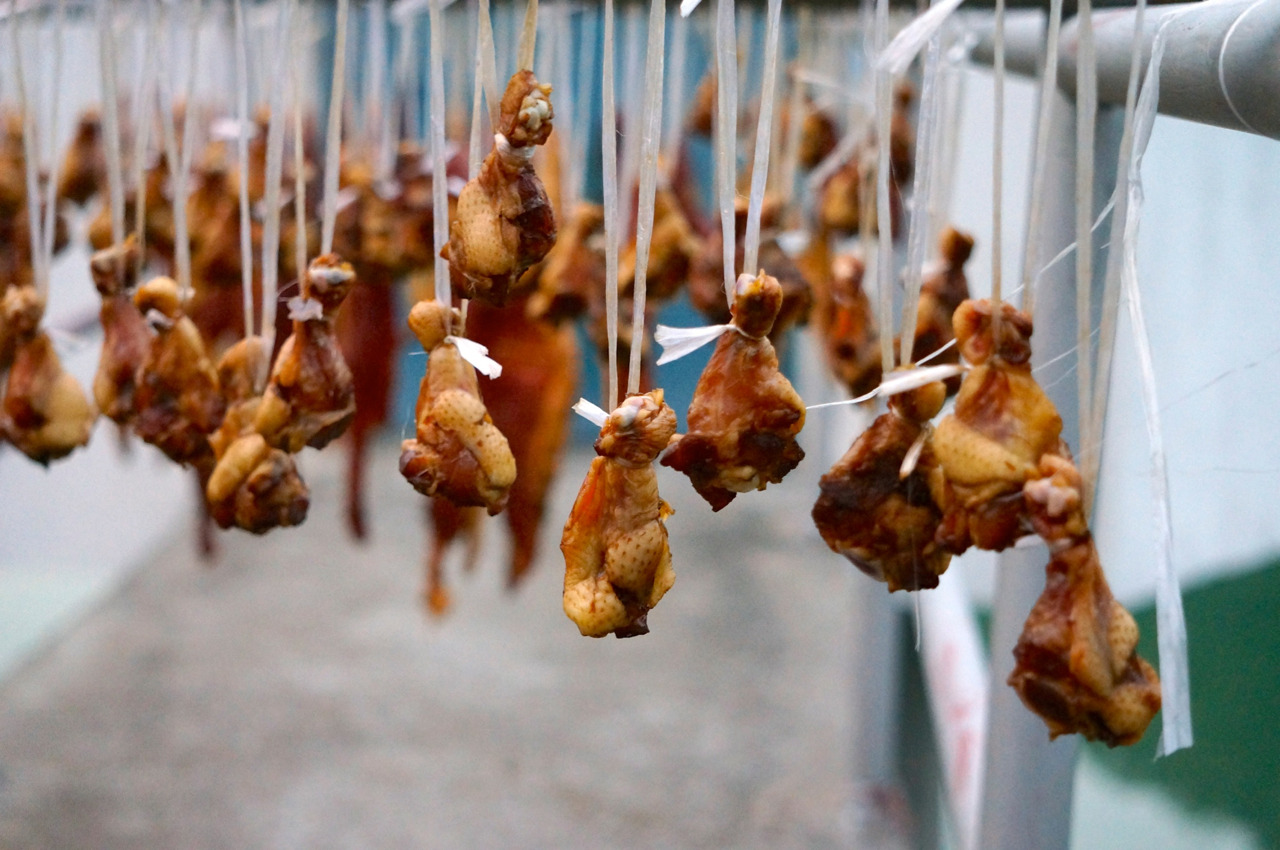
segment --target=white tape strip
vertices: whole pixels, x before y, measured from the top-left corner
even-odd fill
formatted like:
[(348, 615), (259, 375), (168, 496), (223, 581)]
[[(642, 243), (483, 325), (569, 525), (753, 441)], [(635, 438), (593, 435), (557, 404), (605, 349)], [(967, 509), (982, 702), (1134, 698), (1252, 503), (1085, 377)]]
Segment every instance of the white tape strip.
[(1137, 279), (1136, 246), (1143, 195), (1141, 168), (1158, 105), (1160, 68), (1169, 25), (1180, 15), (1176, 13), (1164, 18), (1156, 35), (1135, 116), (1135, 141), (1128, 169), (1129, 204), (1125, 224), (1121, 278), (1122, 290), (1126, 297), (1139, 361), (1146, 426), (1149, 440), (1156, 535), (1156, 599), (1159, 659), (1162, 690), (1162, 732), (1157, 755), (1167, 755), (1193, 744), (1186, 629), (1178, 576), (1173, 564), (1171, 509), (1167, 468), (1152, 354)]
[(457, 336), (447, 336), (444, 342), (453, 344), (458, 349), (459, 355), (481, 373), (492, 379), (500, 377), (503, 366), (489, 356), (487, 347), (473, 340)]
[(882, 52), (876, 61), (876, 69), (896, 76), (904, 73), (928, 41), (940, 30), (947, 19), (961, 4), (964, 0), (939, 0), (900, 31)]
[(577, 414), (598, 427), (603, 427), (608, 418), (607, 412), (598, 406), (584, 398), (580, 398), (579, 400), (571, 409)]
[(717, 339), (726, 331), (737, 329), (734, 324), (725, 324), (687, 328), (677, 328), (658, 324), (654, 334), (654, 339), (664, 350), (656, 365), (663, 365), (681, 358)]

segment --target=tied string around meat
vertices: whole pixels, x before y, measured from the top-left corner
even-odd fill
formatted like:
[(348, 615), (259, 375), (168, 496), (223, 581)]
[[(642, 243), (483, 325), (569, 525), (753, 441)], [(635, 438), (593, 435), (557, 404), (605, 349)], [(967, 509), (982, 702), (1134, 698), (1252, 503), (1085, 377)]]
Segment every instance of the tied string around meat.
[(658, 324), (653, 338), (663, 349), (663, 353), (657, 361), (657, 365), (664, 365), (684, 357), (718, 338), (727, 331), (735, 331), (748, 338), (752, 337), (733, 323), (715, 325), (679, 328)]
[[(460, 335), (450, 334), (441, 341), (441, 345), (450, 344), (456, 348), (460, 357), (478, 372), (491, 379), (500, 378), (504, 367), (496, 360), (490, 356), (488, 347), (476, 341)], [(299, 309), (310, 312), (312, 304), (318, 304), (318, 302), (294, 298), (290, 303), (291, 317), (306, 321), (308, 316), (299, 317), (292, 312), (295, 302), (299, 302)], [(419, 357), (429, 352), (414, 352)], [(309, 317), (318, 318), (318, 314)]]

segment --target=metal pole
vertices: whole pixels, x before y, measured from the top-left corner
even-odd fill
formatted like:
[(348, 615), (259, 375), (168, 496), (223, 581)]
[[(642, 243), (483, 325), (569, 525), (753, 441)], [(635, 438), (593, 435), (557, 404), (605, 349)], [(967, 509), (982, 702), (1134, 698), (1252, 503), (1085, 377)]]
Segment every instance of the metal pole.
[[(1280, 3), (1258, 3), (1254, 0), (1225, 0), (1221, 2), (1174, 5), (1147, 10), (1143, 25), (1144, 57), (1149, 55), (1156, 30), (1167, 14), (1186, 13), (1170, 26), (1161, 71), (1160, 113), (1201, 123), (1280, 139), (1280, 99), (1274, 95), (1280, 88)], [(1130, 8), (1096, 12), (1093, 17), (1096, 36), (1100, 104), (1122, 105), (1125, 99), (1135, 14)], [(1027, 20), (1020, 26), (1006, 26), (1007, 68), (1019, 74), (1038, 75), (1044, 28)], [(1063, 25), (1058, 78), (1066, 92), (1074, 94), (1078, 21), (1073, 20)], [(972, 54), (975, 61), (989, 65), (993, 58), (990, 32), (982, 34)]]

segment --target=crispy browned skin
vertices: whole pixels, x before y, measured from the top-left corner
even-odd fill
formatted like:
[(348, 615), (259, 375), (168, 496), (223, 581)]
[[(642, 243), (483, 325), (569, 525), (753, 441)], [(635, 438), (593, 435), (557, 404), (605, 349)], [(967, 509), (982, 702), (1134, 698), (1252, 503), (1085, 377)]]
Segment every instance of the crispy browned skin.
[(1027, 530), (1024, 518), (1023, 483), (1037, 476), (1038, 463), (1046, 453), (1065, 454), (1060, 438), (1062, 423), (1059, 413), (1032, 376), (1029, 360), (1032, 323), (1027, 315), (1006, 304), (999, 305), (998, 321), (993, 322), (993, 304), (985, 300), (963, 302), (955, 312), (953, 325), (961, 353), (973, 368), (965, 375), (953, 413), (940, 421), (933, 438), (933, 448), (940, 465), (933, 478), (934, 497), (944, 509), (944, 521), (938, 532), (938, 541), (959, 555), (971, 545), (998, 551), (1011, 545)]
[(136, 238), (131, 235), (122, 245), (102, 250), (94, 254), (90, 262), (90, 270), (96, 287), (102, 299), (100, 318), (103, 331), (103, 345), (93, 384), (94, 399), (102, 414), (122, 425), (132, 421), (134, 410), (134, 393), (139, 370), (150, 348), (153, 335), (133, 301), (131, 292), (136, 282), (138, 247)]
[(208, 438), (217, 461), (205, 488), (205, 495), (210, 514), (221, 528), (234, 526), (261, 535), (274, 528), (300, 525), (305, 519), (309, 505), (309, 491), (299, 475), (292, 455), (271, 446), (252, 427), (261, 398), (255, 391), (255, 386), (265, 372), (266, 356), (259, 336), (240, 340), (225, 352), (218, 365), (219, 381), (229, 406), (221, 426)]
[(577, 348), (572, 327), (557, 328), (529, 318), (519, 302), (501, 310), (478, 303), (470, 305), (467, 336), (488, 347), (491, 356), (504, 366), (502, 374), (485, 385), (485, 403), (498, 429), (506, 436), (519, 473), (511, 487), (505, 515), (511, 534), (512, 551), (507, 583), (513, 586), (529, 571), (536, 553), (540, 526), (545, 507), (547, 493), (555, 474), (567, 431), (577, 377)]
[(88, 442), (96, 412), (75, 378), (65, 371), (49, 337), (39, 326), (46, 303), (33, 286), (9, 287), (0, 303), (5, 335), (12, 336), (13, 354), (0, 413), (0, 434), (31, 459), (43, 465), (62, 457)]
[(782, 289), (775, 279), (762, 272), (758, 276), (742, 275), (737, 281), (733, 310), (733, 329), (723, 333), (700, 378), (688, 414), (689, 433), (675, 438), (660, 463), (687, 474), (696, 489), (716, 512), (731, 502), (738, 493), (764, 489), (770, 483), (778, 483), (805, 455), (795, 439), (805, 422), (805, 406), (788, 380), (780, 373), (776, 352), (766, 336), (782, 303)]
[(319, 317), (293, 320), (293, 332), (280, 349), (255, 419), (255, 428), (271, 446), (295, 453), (305, 446), (322, 448), (345, 431), (355, 416), (355, 392), (352, 374), (343, 357), (334, 333), (334, 317), (354, 282), (355, 276), (351, 266), (334, 254), (320, 256), (310, 264), (302, 286), (302, 297), (319, 303), (322, 313)]
[(527, 310), (531, 316), (557, 324), (584, 315), (596, 293), (604, 292), (605, 262), (603, 247), (603, 209), (600, 205), (580, 202), (569, 218), (567, 226), (560, 231), (556, 243), (548, 254), (539, 274), (537, 289), (527, 301)]
[(1133, 617), (1111, 594), (1083, 514), (1080, 474), (1067, 459), (1049, 454), (1040, 463), (1039, 478), (1024, 485), (1026, 503), (1034, 529), (1046, 540), (1053, 555), (1046, 568), (1046, 588), (1033, 608), (1014, 651), (1016, 665), (1008, 681), (1029, 709), (1044, 719), (1051, 736), (1074, 733), (1115, 746), (1137, 743), (1161, 705), (1161, 685), (1154, 669), (1134, 652), (1140, 635)]
[(630, 396), (610, 414), (594, 446), (599, 456), (593, 460), (565, 526), (560, 544), (566, 563), (563, 602), (565, 612), (584, 636), (603, 637), (611, 633), (620, 638), (648, 634), (647, 615), (675, 581), (664, 520), (673, 511), (659, 496), (652, 462), (676, 431), (675, 413), (664, 401), (660, 388), (645, 395)]
[[(913, 362), (932, 355), (955, 338), (953, 327), (954, 312), (962, 302), (969, 299), (969, 289), (964, 267), (971, 254), (974, 242), (972, 237), (948, 226), (939, 236), (940, 265), (927, 274), (922, 282), (912, 352)], [(954, 346), (931, 358), (933, 364), (953, 364), (959, 362), (960, 354), (958, 346)], [(948, 392), (953, 395), (960, 387), (960, 377), (947, 379)]]
[(225, 413), (225, 403), (221, 394), (216, 371), (198, 331), (182, 308), (177, 284), (171, 278), (153, 278), (136, 290), (134, 303), (156, 332), (141, 367), (134, 395), (135, 409), (134, 428), (139, 437), (159, 448), (175, 462), (193, 465), (202, 476), (212, 469), (213, 453), (206, 436), (219, 426)]
[(493, 422), (481, 399), (475, 369), (462, 358), (453, 342), (445, 340), (457, 318), (452, 309), (433, 301), (423, 301), (414, 306), (409, 318), (409, 326), (430, 356), (417, 401), (415, 438), (403, 441), (399, 471), (422, 495), (443, 497), (461, 506), (484, 506), (492, 516), (505, 508), (509, 491), (516, 477), (516, 464), (506, 439)]
[(554, 113), (549, 99), (550, 87), (539, 83), (530, 71), (518, 71), (510, 80), (501, 103), (499, 139), (483, 163), (477, 176), (466, 184), (458, 198), (456, 215), (450, 225), (450, 242), (440, 252), (450, 263), (459, 297), (482, 300), (500, 307), (505, 304), (524, 271), (546, 256), (556, 238), (555, 216), (545, 190), (530, 161), (533, 146), (543, 144), (551, 132)]
[[(871, 577), (887, 583), (889, 591), (934, 588), (949, 565), (951, 554), (934, 541), (942, 514), (929, 492), (929, 476), (937, 463), (928, 444), (927, 421), (938, 413), (945, 398), (945, 388), (940, 382), (891, 398), (889, 407), (820, 480), (821, 493), (812, 510), (813, 519), (826, 544)], [(901, 475), (904, 459), (916, 444), (922, 444), (917, 461), (907, 476)]]
[(827, 322), (823, 335), (823, 351), (830, 371), (853, 397), (862, 396), (875, 388), (882, 378), (882, 361), (877, 328), (872, 307), (862, 287), (866, 266), (859, 256), (848, 254), (836, 257), (831, 263), (831, 276), (828, 282), (829, 302), (824, 312)]

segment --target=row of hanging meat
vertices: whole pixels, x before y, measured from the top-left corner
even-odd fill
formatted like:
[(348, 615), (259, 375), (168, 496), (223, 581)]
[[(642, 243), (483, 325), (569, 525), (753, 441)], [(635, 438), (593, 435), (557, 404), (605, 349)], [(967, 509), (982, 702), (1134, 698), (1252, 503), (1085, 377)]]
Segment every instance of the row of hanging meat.
[[(409, 329), (429, 355), (418, 399), (414, 436), (402, 443), (401, 471), (413, 488), (430, 497), (436, 532), (426, 596), (433, 612), (448, 607), (441, 560), (450, 540), (473, 533), (481, 513), (506, 513), (513, 535), (512, 584), (532, 565), (544, 502), (564, 438), (578, 357), (568, 321), (585, 315), (602, 350), (606, 344), (600, 207), (560, 208), (541, 180), (571, 166), (553, 143), (550, 89), (522, 70), (506, 86), (492, 151), (452, 200), (448, 244), (433, 243), (432, 173), (420, 148), (402, 145), (391, 181), (379, 181), (355, 148), (344, 158), (334, 250), (300, 269), (288, 249), (278, 256), (290, 308), (275, 351), (244, 329), (239, 183), (256, 204), (266, 195), (266, 114), (243, 172), (232, 168), (226, 142), (205, 149), (187, 205), (192, 292), (165, 275), (138, 283), (151, 267), (173, 269), (177, 242), (170, 165), (159, 155), (125, 201), (126, 218), (140, 226), (116, 245), (108, 205), (93, 219), (91, 276), (102, 298), (103, 349), (90, 398), (63, 369), (41, 321), (46, 294), (33, 271), (40, 248), (28, 229), (52, 222), (40, 235), (56, 252), (68, 241), (61, 205), (87, 205), (103, 195), (107, 171), (100, 119), (86, 115), (59, 171), (53, 211), (32, 196), (25, 172), (22, 116), (10, 116), (0, 152), (0, 253), (7, 261), (0, 327), (0, 369), (7, 373), (0, 424), (3, 439), (38, 463), (49, 463), (85, 444), (99, 412), (197, 473), (213, 521), (258, 533), (303, 522), (310, 498), (292, 457), (306, 446), (322, 448), (351, 428), (356, 458), (366, 436), (386, 415), (392, 346), (391, 286), (409, 276), (415, 293), (430, 291), (430, 263), (439, 246), (461, 308), (420, 297), (409, 313)], [(974, 242), (949, 228), (940, 237), (941, 261), (924, 281), (912, 357), (953, 365), (948, 371), (884, 373), (874, 314), (862, 289), (863, 256), (832, 251), (834, 236), (870, 232), (873, 136), (822, 187), (808, 249), (793, 259), (771, 237), (794, 212), (772, 196), (764, 202), (761, 270), (743, 270), (725, 309), (721, 247), (676, 167), (658, 194), (648, 270), (648, 309), (686, 290), (692, 303), (723, 328), (696, 391), (683, 435), (659, 388), (633, 395), (596, 417), (601, 428), (594, 459), (563, 531), (565, 611), (585, 636), (646, 634), (649, 614), (675, 581), (654, 462), (682, 471), (714, 510), (782, 478), (800, 462), (805, 405), (780, 369), (771, 339), (806, 321), (822, 341), (828, 367), (853, 396), (881, 389), (889, 407), (823, 478), (812, 516), (826, 543), (890, 590), (935, 588), (951, 557), (973, 546), (999, 551), (1034, 533), (1052, 549), (1046, 590), (1027, 621), (1010, 682), (1056, 734), (1073, 731), (1113, 744), (1137, 741), (1159, 706), (1159, 680), (1135, 651), (1137, 628), (1106, 586), (1085, 518), (1080, 477), (1060, 436), (1061, 420), (1029, 371), (1031, 320), (1009, 305), (969, 300), (963, 268)], [(802, 120), (801, 166), (814, 167), (836, 146), (836, 122), (820, 110), (797, 102), (783, 120)], [(897, 182), (911, 174), (913, 148), (905, 88), (889, 139)], [(310, 257), (319, 253), (317, 190), (302, 221), (283, 206), (281, 245), (300, 237)], [(707, 81), (687, 123), (689, 134), (705, 132), (715, 80)], [(487, 362), (475, 342), (508, 371), (482, 390), (474, 364)], [(617, 286), (624, 301), (635, 275), (634, 244), (622, 262)], [(353, 529), (363, 531), (357, 485), (350, 506)], [(890, 234), (896, 236), (901, 206), (896, 181)], [(306, 164), (314, 190), (319, 169), (310, 143)], [(262, 221), (256, 217), (249, 242), (260, 249)], [(652, 387), (647, 349), (641, 385)], [(932, 424), (956, 392), (955, 410)], [(619, 346), (646, 345), (623, 333)]]

